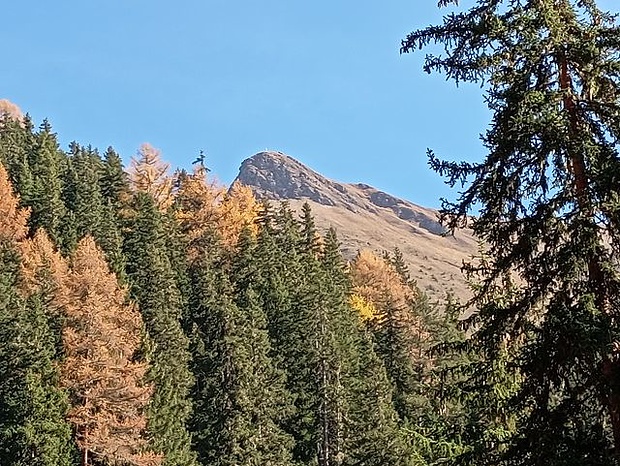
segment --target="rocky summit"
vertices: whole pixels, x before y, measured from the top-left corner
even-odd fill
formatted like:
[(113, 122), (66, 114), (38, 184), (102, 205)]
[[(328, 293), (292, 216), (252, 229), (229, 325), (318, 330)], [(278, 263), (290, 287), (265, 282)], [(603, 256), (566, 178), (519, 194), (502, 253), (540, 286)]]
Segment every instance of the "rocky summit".
[(468, 287), (460, 271), (463, 261), (468, 259), (476, 252), (477, 243), (469, 230), (461, 230), (452, 235), (445, 235), (445, 230), (437, 220), (437, 211), (403, 200), (363, 183), (350, 184), (329, 180), (288, 155), (275, 151), (264, 151), (256, 154), (244, 161), (241, 165), (237, 181), (250, 187), (258, 198), (279, 201), (288, 201), (294, 209), (299, 209), (305, 201), (312, 207), (318, 227), (325, 230), (332, 226), (337, 230), (345, 257), (353, 258), (359, 249), (370, 249), (378, 253), (399, 248), (409, 266), (411, 275), (432, 298), (443, 299), (447, 292), (462, 297), (469, 295)]

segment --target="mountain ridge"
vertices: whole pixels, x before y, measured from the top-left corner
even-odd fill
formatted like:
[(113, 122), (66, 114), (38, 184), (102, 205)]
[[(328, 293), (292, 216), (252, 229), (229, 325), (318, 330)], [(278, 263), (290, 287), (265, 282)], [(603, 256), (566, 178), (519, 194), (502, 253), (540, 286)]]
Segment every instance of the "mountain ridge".
[(345, 258), (352, 259), (359, 249), (370, 249), (378, 253), (398, 247), (409, 267), (412, 278), (433, 298), (442, 299), (448, 292), (463, 297), (469, 295), (469, 288), (460, 272), (461, 264), (477, 251), (477, 242), (469, 230), (459, 230), (453, 235), (445, 235), (446, 231), (437, 218), (437, 211), (394, 196), (364, 183), (345, 183), (328, 179), (287, 154), (277, 151), (262, 151), (242, 161), (236, 181), (249, 186), (258, 198), (274, 201), (286, 201), (297, 211), (304, 202), (308, 202), (312, 208), (317, 226), (323, 231), (333, 226), (337, 231)]

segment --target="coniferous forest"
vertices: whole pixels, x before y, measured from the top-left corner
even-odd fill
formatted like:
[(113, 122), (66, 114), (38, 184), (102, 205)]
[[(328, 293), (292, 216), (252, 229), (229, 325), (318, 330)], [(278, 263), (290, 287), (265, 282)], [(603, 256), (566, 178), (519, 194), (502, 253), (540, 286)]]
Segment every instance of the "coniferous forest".
[(427, 353), (438, 342), (461, 339), (455, 312), (437, 312), (412, 282), (398, 250), (381, 257), (363, 250), (351, 264), (343, 260), (335, 230), (320, 235), (307, 204), (299, 215), (284, 204), (276, 206), (257, 202), (249, 188), (236, 184), (227, 189), (209, 179), (207, 167), (198, 162), (192, 172), (171, 172), (157, 150), (145, 143), (126, 169), (112, 147), (103, 152), (75, 143), (63, 152), (48, 121), (35, 128), (28, 116), (21, 117), (5, 112), (0, 122), (0, 333), (0, 464), (5, 465), (330, 465), (379, 465), (424, 464), (459, 453), (460, 445), (450, 439), (451, 416), (461, 417), (461, 408), (447, 400), (442, 369), (450, 361)]
[[(462, 191), (456, 201), (445, 201), (440, 215), (449, 230), (469, 225), (480, 240), (480, 254), (464, 266), (474, 296), (465, 304), (448, 295), (445, 303), (431, 303), (411, 279), (401, 253), (360, 251), (353, 261), (342, 258), (336, 231), (319, 232), (308, 204), (298, 213), (285, 204), (260, 203), (246, 186), (217, 184), (200, 156), (191, 171), (172, 170), (155, 147), (143, 144), (127, 168), (112, 147), (104, 151), (74, 142), (62, 150), (49, 121), (38, 124), (8, 108), (0, 112), (0, 465), (5, 466), (397, 466), (465, 465), (542, 466), (611, 466), (620, 464), (620, 31), (617, 18), (600, 10), (594, 0), (478, 1), (473, 8), (445, 16), (443, 23), (413, 32), (402, 41), (402, 54), (439, 44), (443, 53), (426, 56), (425, 71), (445, 73), (450, 80), (483, 84), (492, 120), (482, 138), (487, 154), (481, 162), (448, 162), (429, 151), (429, 165)], [(458, 5), (458, 0), (441, 0), (439, 6)]]

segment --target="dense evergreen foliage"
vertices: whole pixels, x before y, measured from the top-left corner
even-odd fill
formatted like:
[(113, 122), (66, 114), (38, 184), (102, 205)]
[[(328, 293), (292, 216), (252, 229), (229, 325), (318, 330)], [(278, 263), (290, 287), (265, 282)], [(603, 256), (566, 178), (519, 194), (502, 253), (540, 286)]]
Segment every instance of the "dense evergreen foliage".
[[(0, 364), (6, 376), (0, 383), (0, 457), (3, 465), (219, 465), (423, 465), (434, 456), (418, 450), (410, 429), (417, 422), (399, 400), (436, 395), (414, 368), (432, 361), (424, 356), (427, 345), (417, 346), (417, 359), (407, 358), (417, 342), (386, 338), (385, 327), (366, 320), (350, 299), (354, 291), (353, 277), (333, 230), (322, 237), (306, 204), (299, 216), (285, 204), (276, 208), (258, 203), (248, 189), (236, 184), (228, 191), (207, 179), (205, 166), (171, 177), (157, 150), (145, 144), (127, 172), (111, 147), (101, 156), (96, 149), (73, 142), (66, 153), (60, 150), (48, 122), (36, 132), (27, 117), (17, 120), (5, 115), (0, 122), (0, 171), (0, 233), (3, 265), (0, 279)], [(408, 307), (418, 323), (423, 313), (417, 304), (427, 302), (410, 282)], [(399, 353), (399, 360), (411, 381), (402, 384), (390, 356)], [(395, 278), (405, 265), (376, 258)], [(375, 293), (367, 303), (378, 308), (384, 304)], [(404, 335), (409, 324), (400, 322)]]
[[(476, 163), (443, 162), (430, 153), (430, 165), (453, 185), (462, 183), (465, 188), (456, 203), (445, 202), (442, 216), (451, 229), (469, 223), (484, 245), (485, 254), (467, 267), (477, 285), (473, 304), (477, 309), (467, 321), (473, 337), (467, 346), (478, 359), (463, 367), (463, 387), (477, 422), (469, 422), (464, 432), (469, 447), (460, 459), (467, 464), (546, 465), (620, 465), (620, 275), (619, 271), (620, 205), (619, 103), (620, 31), (617, 18), (600, 10), (594, 0), (548, 0), (526, 1), (479, 0), (471, 9), (446, 15), (442, 24), (415, 31), (403, 41), (402, 50), (408, 52), (434, 43), (443, 46), (444, 53), (427, 55), (425, 70), (442, 72), (457, 82), (484, 82), (492, 121), (482, 139), (488, 152), (483, 161)], [(456, 0), (442, 0), (441, 5), (459, 4)]]
[[(450, 229), (469, 223), (481, 241), (480, 256), (467, 266), (474, 296), (465, 308), (450, 297), (437, 306), (413, 283), (399, 250), (381, 255), (365, 250), (348, 262), (342, 255), (335, 230), (319, 231), (308, 204), (297, 213), (286, 203), (260, 204), (246, 186), (224, 187), (209, 179), (203, 154), (194, 170), (171, 173), (157, 148), (143, 144), (127, 170), (112, 147), (103, 152), (74, 142), (64, 152), (47, 120), (37, 129), (28, 116), (0, 112), (0, 465), (5, 466), (244, 466), (618, 465), (620, 456), (620, 278), (619, 267), (620, 181), (618, 81), (620, 34), (616, 19), (598, 10), (593, 0), (478, 0), (471, 10), (447, 15), (442, 24), (411, 33), (402, 43), (403, 53), (432, 44), (444, 45), (444, 54), (427, 56), (426, 71), (442, 71), (457, 81), (485, 82), (493, 121), (483, 139), (489, 154), (481, 163), (446, 163), (429, 154), (432, 167), (466, 188), (457, 202), (445, 204), (441, 215)], [(458, 0), (440, 0), (440, 7), (458, 8)]]

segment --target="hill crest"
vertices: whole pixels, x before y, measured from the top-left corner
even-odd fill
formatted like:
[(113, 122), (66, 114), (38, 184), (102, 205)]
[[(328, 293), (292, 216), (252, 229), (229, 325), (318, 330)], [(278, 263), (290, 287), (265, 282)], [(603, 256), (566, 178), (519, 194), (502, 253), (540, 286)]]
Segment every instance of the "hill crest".
[(444, 236), (445, 230), (437, 219), (437, 211), (399, 198), (363, 183), (345, 183), (328, 179), (290, 156), (278, 151), (262, 151), (243, 161), (236, 180), (250, 187), (258, 198), (289, 202), (294, 209), (299, 209), (304, 202), (308, 202), (312, 208), (318, 227), (322, 229), (333, 227), (337, 230), (345, 257), (352, 259), (359, 249), (371, 249), (378, 253), (398, 247), (409, 266), (411, 275), (432, 297), (441, 298), (449, 291), (463, 297), (470, 293), (460, 271), (463, 260), (467, 260), (477, 249), (477, 243), (469, 230), (457, 231), (454, 236)]

